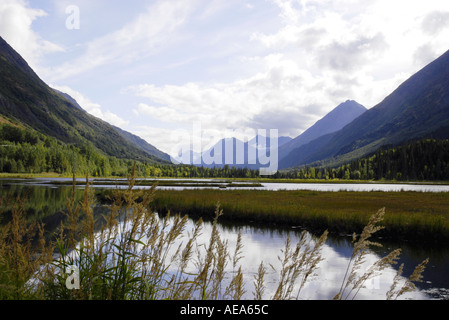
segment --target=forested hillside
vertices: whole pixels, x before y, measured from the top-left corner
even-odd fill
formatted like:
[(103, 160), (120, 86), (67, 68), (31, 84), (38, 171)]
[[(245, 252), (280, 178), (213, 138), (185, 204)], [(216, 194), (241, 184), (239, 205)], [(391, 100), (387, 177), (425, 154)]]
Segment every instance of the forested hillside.
[(156, 163), (170, 163), (168, 156), (147, 143), (135, 144), (136, 137), (130, 133), (120, 132), (110, 124), (86, 112), (68, 95), (52, 89), (32, 70), (28, 64), (9, 44), (0, 37), (0, 117), (11, 119), (16, 123), (34, 130), (69, 145), (76, 145), (79, 149), (86, 145), (94, 146), (97, 151), (121, 159), (139, 159)]
[[(80, 148), (76, 146), (62, 143), (56, 139), (41, 134), (33, 130), (21, 127), (7, 122), (0, 123), (0, 172), (9, 173), (44, 173), (48, 172), (69, 175), (73, 172), (79, 175), (84, 175), (88, 173), (92, 176), (116, 176), (123, 177), (127, 175), (133, 164), (132, 160), (121, 159), (103, 154), (90, 144), (86, 144)], [(156, 164), (144, 161), (137, 161), (137, 175), (143, 177), (201, 177), (210, 178), (217, 177), (254, 178), (258, 177), (258, 170), (250, 170), (246, 168), (231, 168), (227, 165), (223, 168), (205, 168), (186, 165), (178, 165)]]
[(361, 115), (342, 129), (334, 133), (317, 139), (292, 151), (286, 159), (282, 159), (280, 168), (291, 168), (303, 165), (311, 165), (318, 161), (339, 161), (341, 165), (350, 161), (364, 157), (386, 146), (400, 145), (407, 141), (434, 137), (435, 132), (439, 132), (439, 138), (449, 139), (449, 50), (441, 56), (417, 72), (404, 82), (381, 102)]
[(0, 125), (0, 171), (6, 173), (40, 173), (49, 172), (61, 174), (70, 174), (73, 172), (80, 174), (85, 174), (89, 171), (92, 176), (103, 176), (114, 175), (121, 176), (126, 175), (131, 164), (129, 160), (120, 159), (99, 153), (97, 149), (87, 143), (80, 148), (74, 145), (65, 144), (52, 137), (46, 136), (35, 131), (7, 124)]
[(335, 168), (323, 167), (304, 167), (287, 172), (276, 174), (277, 178), (323, 179), (384, 180), (411, 181), (422, 181), (449, 180), (449, 140), (425, 139), (409, 142), (396, 147), (385, 147), (378, 150), (370, 156), (355, 160), (350, 163)]

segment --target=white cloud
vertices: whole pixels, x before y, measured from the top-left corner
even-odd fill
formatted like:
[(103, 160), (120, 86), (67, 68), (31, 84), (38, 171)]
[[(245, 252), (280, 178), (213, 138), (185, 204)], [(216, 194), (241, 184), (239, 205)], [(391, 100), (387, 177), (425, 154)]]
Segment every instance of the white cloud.
[[(446, 19), (449, 8), (449, 2), (438, 0), (421, 1), (417, 0), (407, 1), (397, 1), (377, 0), (373, 1), (345, 0), (334, 1), (326, 0), (272, 0), (280, 9), (280, 16), (283, 20), (283, 26), (273, 33), (253, 33), (253, 40), (259, 41), (272, 51), (279, 50), (289, 53), (289, 57), (294, 55), (305, 62), (301, 66), (315, 74), (320, 73), (324, 76), (338, 77), (345, 82), (352, 80), (358, 83), (358, 91), (377, 92), (370, 96), (357, 95), (363, 98), (360, 102), (368, 107), (372, 107), (390, 93), (380, 91), (387, 81), (395, 82), (400, 75), (403, 80), (443, 53), (448, 49), (446, 40), (449, 35), (449, 24)], [(359, 99), (356, 95), (352, 99)]]
[(208, 83), (191, 81), (182, 85), (166, 85), (144, 84), (130, 87), (129, 92), (146, 99), (134, 109), (135, 114), (169, 124), (188, 125), (195, 121), (201, 122), (203, 128), (219, 129), (256, 128), (278, 128), (281, 134), (297, 135), (343, 101), (353, 99), (369, 108), (380, 102), (410, 75), (445, 51), (443, 38), (429, 38), (425, 30), (437, 29), (440, 36), (449, 28), (445, 28), (440, 14), (435, 14), (435, 9), (442, 5), (442, 1), (430, 0), (425, 5), (421, 1), (395, 2), (383, 0), (370, 1), (344, 0), (337, 1), (323, 0), (272, 0), (278, 7), (282, 25), (267, 32), (256, 31), (251, 34), (249, 40), (265, 46), (258, 56), (241, 55), (241, 61), (246, 61), (248, 69), (258, 69), (257, 73), (243, 77), (236, 76), (233, 81)]
[[(82, 33), (61, 42), (71, 46), (68, 54), (46, 62), (44, 78), (53, 83), (65, 83), (72, 87), (80, 87), (91, 81), (97, 97), (102, 91), (107, 97), (99, 101), (109, 101), (108, 110), (81, 95), (75, 97), (87, 111), (118, 126), (128, 124), (124, 104), (132, 104), (134, 109), (130, 115), (143, 126), (141, 132), (153, 144), (164, 149), (168, 142), (159, 127), (172, 128), (181, 127), (190, 128), (192, 122), (199, 121), (205, 129), (279, 128), (281, 134), (297, 135), (343, 101), (353, 99), (369, 108), (380, 102), (402, 82), (415, 72), (447, 50), (449, 1), (443, 0), (411, 0), (407, 1), (373, 0), (272, 0), (261, 2), (251, 1), (157, 0), (149, 2), (146, 8), (136, 15), (137, 10), (129, 11), (118, 27), (109, 21), (99, 31), (87, 32), (84, 26), (93, 26), (92, 17), (97, 18), (100, 25), (104, 19), (96, 10), (110, 4), (111, 11), (125, 10), (122, 5), (116, 6), (104, 0), (100, 3), (82, 0)], [(23, 0), (3, 0), (0, 5), (0, 31), (13, 35), (17, 46), (34, 58), (62, 49), (48, 42), (32, 30), (32, 22), (46, 17), (45, 11), (30, 8)], [(113, 98), (122, 88), (129, 88), (118, 98)], [(58, 6), (60, 13), (69, 0), (65, 0)], [(14, 7), (13, 14), (4, 15), (10, 7)], [(159, 129), (150, 130), (151, 124)]]
[(173, 150), (173, 146), (178, 144), (179, 142), (178, 136), (176, 136), (176, 130), (172, 129), (162, 128), (151, 126), (134, 126), (127, 131), (129, 131), (136, 135), (149, 142), (160, 150), (166, 153), (171, 154)]
[(33, 31), (32, 26), (33, 22), (37, 19), (46, 17), (47, 13), (40, 9), (35, 9), (29, 6), (28, 3), (22, 0), (2, 0), (0, 3), (0, 35), (20, 54), (24, 57), (24, 58), (33, 68), (38, 69), (39, 63), (41, 59), (45, 54), (64, 51), (64, 49), (58, 45), (43, 39), (40, 35)]
[(326, 82), (315, 77), (307, 71), (301, 70), (295, 61), (286, 59), (281, 55), (270, 55), (263, 59), (264, 71), (253, 76), (228, 83), (217, 83), (211, 84), (193, 83), (177, 86), (170, 85), (158, 86), (146, 84), (130, 87), (128, 91), (138, 96), (146, 98), (152, 104), (142, 103), (133, 111), (137, 114), (168, 123), (176, 123), (188, 125), (196, 121), (200, 122), (203, 128), (220, 130), (249, 128), (256, 129), (279, 129), (285, 134), (297, 134), (298, 129), (304, 129), (318, 119), (327, 105), (332, 104), (334, 97), (330, 96), (323, 88), (332, 87), (336, 84), (330, 79)]
[(346, 43), (343, 43), (335, 41), (324, 47), (317, 54), (317, 61), (320, 66), (324, 68), (330, 68), (337, 71), (345, 72), (345, 73), (353, 71), (363, 65), (373, 57), (388, 47), (383, 34), (380, 33), (372, 37), (362, 36), (359, 38)]
[(433, 35), (437, 34), (445, 29), (449, 27), (449, 11), (442, 12), (438, 11), (434, 11), (426, 15), (426, 16), (423, 20), (421, 25), (424, 32), (430, 34), (428, 35)]
[(52, 85), (53, 88), (67, 94), (77, 101), (77, 102), (84, 110), (90, 114), (107, 122), (118, 127), (122, 127), (128, 124), (130, 122), (123, 119), (117, 115), (108, 110), (103, 111), (101, 105), (92, 101), (81, 93), (66, 86), (62, 86)]
[(89, 42), (85, 45), (85, 53), (73, 61), (66, 63), (50, 70), (48, 76), (53, 81), (57, 81), (81, 74), (101, 66), (125, 65), (136, 60), (145, 58), (160, 52), (169, 43), (174, 39), (173, 31), (183, 24), (196, 0), (186, 1), (177, 0), (179, 1), (157, 1), (148, 6), (146, 11), (137, 16), (134, 20), (130, 22), (123, 27), (104, 36), (93, 40)]
[(129, 121), (123, 119), (114, 113), (113, 113), (108, 110), (104, 112), (103, 111), (103, 115), (102, 119), (107, 122), (116, 126), (120, 128), (122, 128), (130, 123), (129, 122)]

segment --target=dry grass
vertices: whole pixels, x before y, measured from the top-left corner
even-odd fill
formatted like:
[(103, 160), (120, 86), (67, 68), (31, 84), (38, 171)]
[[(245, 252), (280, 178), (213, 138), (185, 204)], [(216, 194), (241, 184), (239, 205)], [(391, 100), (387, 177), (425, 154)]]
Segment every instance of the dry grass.
[(169, 210), (179, 212), (193, 216), (208, 217), (218, 201), (226, 214), (223, 218), (233, 222), (238, 221), (283, 226), (302, 226), (320, 233), (327, 229), (331, 232), (340, 233), (360, 233), (368, 222), (372, 213), (378, 211), (381, 206), (386, 208), (388, 212), (383, 222), (384, 228), (380, 232), (383, 237), (422, 241), (431, 241), (439, 243), (449, 242), (449, 193), (413, 192), (332, 192), (298, 191), (229, 190), (203, 190), (199, 192), (195, 190), (162, 190), (157, 193), (152, 204), (153, 210), (163, 213)]
[[(340, 300), (355, 299), (360, 290), (368, 280), (378, 275), (386, 268), (396, 264), (401, 253), (401, 249), (394, 250), (384, 257), (378, 260), (374, 263), (362, 273), (359, 272), (363, 264), (371, 246), (381, 247), (381, 243), (370, 241), (371, 237), (384, 227), (378, 225), (383, 219), (385, 214), (385, 208), (379, 210), (376, 214), (372, 215), (368, 223), (358, 238), (356, 234), (353, 235), (353, 244), (354, 242), (353, 252), (348, 264), (342, 283), (340, 290), (333, 299)], [(415, 289), (413, 282), (419, 281), (426, 265), (428, 261), (427, 259), (416, 268), (414, 273), (405, 281), (403, 287), (398, 291), (394, 290), (398, 284), (403, 267), (401, 266), (397, 275), (395, 278), (391, 287), (387, 294), (387, 299), (391, 299), (394, 295), (397, 298), (405, 293)]]
[[(216, 203), (211, 235), (208, 243), (197, 243), (203, 227), (202, 220), (198, 220), (192, 230), (186, 230), (188, 217), (179, 215), (160, 217), (149, 208), (157, 186), (149, 190), (134, 191), (134, 173), (129, 178), (129, 187), (125, 190), (115, 190), (110, 196), (109, 212), (97, 221), (93, 212), (95, 200), (87, 177), (83, 200), (79, 203), (75, 202), (74, 192), (67, 202), (67, 218), (53, 243), (48, 243), (44, 237), (44, 225), (27, 225), (23, 219), (23, 201), (17, 200), (13, 208), (13, 218), (0, 232), (0, 299), (97, 300), (140, 300), (153, 299), (182, 300), (205, 299), (212, 300), (223, 299), (238, 300), (245, 297), (247, 287), (240, 262), (244, 254), (241, 234), (237, 236), (235, 248), (230, 248), (228, 242), (222, 238), (217, 225), (224, 209)], [(267, 270), (262, 260), (254, 280), (254, 299), (300, 299), (302, 289), (314, 274), (323, 258), (322, 250), (328, 235), (326, 231), (317, 239), (304, 232), (296, 246), (288, 237), (279, 259), (282, 267), (278, 271), (278, 281), (275, 292), (267, 298), (264, 278)], [(343, 280), (341, 290), (336, 295), (336, 299), (354, 299), (367, 279), (374, 276), (396, 261), (399, 251), (394, 251), (377, 262), (363, 274), (359, 274), (358, 269), (371, 245), (380, 245), (370, 241), (370, 237), (381, 228), (377, 225), (383, 218), (384, 210), (373, 216), (359, 237), (354, 236), (354, 252)], [(425, 262), (417, 267), (416, 272), (404, 282), (399, 271), (386, 298), (395, 299), (414, 288), (414, 282), (419, 281)], [(66, 285), (68, 275), (65, 271), (72, 266), (79, 266), (80, 286), (79, 290), (70, 290)], [(38, 246), (32, 246), (32, 238), (38, 239)]]
[(308, 239), (308, 235), (305, 231), (301, 235), (300, 240), (294, 249), (291, 246), (291, 242), (289, 237), (287, 238), (282, 257), (278, 257), (281, 263), (280, 278), (276, 291), (273, 297), (276, 300), (288, 300), (294, 298), (293, 292), (296, 286), (298, 286), (296, 297), (298, 299), (301, 291), (308, 279), (317, 268), (319, 263), (323, 258), (319, 252), (326, 241), (328, 233), (326, 231), (314, 244)]
[[(41, 224), (33, 223), (29, 224), (26, 219), (24, 213), (24, 199), (20, 198), (12, 199), (8, 197), (4, 197), (0, 199), (0, 219), (3, 218), (3, 209), (10, 206), (12, 210), (12, 216), (10, 221), (0, 227), (0, 300), (8, 299), (19, 300), (34, 296), (33, 292), (35, 288), (33, 284), (29, 283), (29, 279), (33, 277), (40, 272), (41, 265), (47, 263), (52, 258), (52, 246), (46, 243), (44, 236), (44, 226)], [(38, 254), (32, 241), (38, 238), (39, 252)]]

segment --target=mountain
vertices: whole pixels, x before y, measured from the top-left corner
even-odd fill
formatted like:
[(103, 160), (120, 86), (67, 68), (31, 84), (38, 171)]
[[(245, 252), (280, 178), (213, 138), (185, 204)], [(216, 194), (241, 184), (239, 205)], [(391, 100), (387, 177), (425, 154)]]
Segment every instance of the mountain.
[(151, 155), (153, 155), (159, 158), (167, 161), (171, 161), (169, 155), (161, 151), (143, 139), (137, 136), (118, 127), (114, 126), (112, 127), (126, 140), (134, 146), (146, 152)]
[(26, 127), (31, 128), (41, 133), (55, 138), (64, 143), (80, 146), (91, 144), (105, 154), (119, 158), (144, 160), (159, 163), (168, 163), (168, 156), (148, 144), (144, 144), (134, 136), (116, 128), (106, 122), (91, 115), (84, 111), (73, 98), (64, 93), (54, 90), (44, 83), (21, 56), (5, 41), (0, 36), (0, 115), (13, 120)]
[(284, 168), (309, 164), (318, 161), (336, 164), (341, 164), (374, 152), (382, 146), (397, 145), (407, 141), (423, 138), (439, 138), (444, 139), (449, 138), (449, 51), (448, 51), (412, 76), (376, 106), (370, 109), (340, 130), (317, 139), (292, 151), (283, 161), (280, 167)]
[(365, 112), (367, 109), (360, 104), (352, 100), (347, 100), (347, 101), (339, 105), (308, 129), (300, 135), (287, 143), (286, 143), (279, 148), (279, 159), (281, 160), (287, 156), (291, 151), (316, 139), (324, 135), (338, 131)]
[(70, 96), (69, 94), (65, 93), (53, 88), (53, 92), (54, 91), (64, 98), (64, 99), (69, 100), (69, 101), (72, 105), (76, 107), (80, 110), (86, 112), (78, 103), (75, 99)]
[[(270, 146), (270, 139), (260, 135), (258, 135), (245, 142), (236, 138), (229, 138), (221, 139), (210, 148), (201, 153), (199, 152), (190, 151), (186, 156), (187, 159), (178, 159), (179, 161), (190, 164), (211, 168), (215, 167), (220, 168), (228, 165), (231, 167), (252, 169), (253, 170), (257, 170), (263, 167), (267, 167), (267, 164), (261, 163), (259, 155), (261, 153), (266, 155), (271, 161), (271, 154), (267, 150)], [(278, 147), (279, 147), (291, 141), (292, 137), (282, 136), (278, 138)]]
[(281, 136), (280, 138), (279, 136), (278, 143), (278, 147), (281, 147), (292, 140), (294, 139), (288, 136)]

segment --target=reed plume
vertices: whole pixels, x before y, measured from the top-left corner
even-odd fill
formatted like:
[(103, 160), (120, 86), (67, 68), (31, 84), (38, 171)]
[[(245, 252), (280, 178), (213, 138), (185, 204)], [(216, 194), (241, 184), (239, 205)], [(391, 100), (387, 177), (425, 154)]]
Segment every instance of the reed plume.
[[(359, 272), (366, 261), (366, 258), (370, 251), (371, 246), (383, 247), (380, 243), (369, 240), (376, 233), (385, 227), (377, 225), (383, 220), (385, 213), (385, 208), (383, 208), (371, 216), (368, 223), (358, 238), (356, 234), (353, 234), (353, 253), (348, 263), (346, 271), (343, 278), (340, 290), (333, 299), (338, 300), (345, 300), (350, 299), (354, 300), (366, 282), (379, 274), (388, 267), (396, 264), (401, 253), (401, 249), (394, 250), (384, 257), (378, 260), (369, 267), (363, 272)], [(412, 275), (413, 276), (406, 280), (403, 289), (399, 290), (396, 297), (410, 291), (416, 287), (412, 286), (414, 281), (423, 270), (425, 263), (417, 267), (417, 272)], [(399, 280), (399, 275), (402, 271), (403, 266), (401, 266), (397, 275), (394, 280), (389, 292), (386, 295), (389, 300), (394, 294), (394, 290)]]
[[(72, 192), (67, 201), (66, 219), (51, 242), (46, 239), (44, 224), (26, 222), (24, 211), (25, 199), (18, 198), (11, 205), (6, 197), (0, 198), (0, 212), (12, 205), (12, 219), (0, 229), (0, 298), (9, 299), (38, 298), (56, 300), (95, 300), (196, 299), (226, 299), (237, 300), (245, 298), (248, 288), (241, 263), (244, 253), (242, 233), (238, 232), (235, 248), (230, 249), (228, 241), (220, 234), (218, 222), (223, 213), (220, 203), (216, 204), (211, 233), (207, 243), (198, 243), (203, 231), (203, 219), (198, 219), (190, 232), (186, 230), (189, 216), (173, 215), (169, 212), (163, 217), (151, 210), (151, 203), (157, 188), (157, 183), (147, 190), (135, 190), (136, 182), (135, 176), (136, 168), (135, 162), (128, 177), (128, 187), (124, 189), (115, 189), (110, 192), (107, 206), (101, 207), (96, 203), (92, 187), (88, 174), (82, 200), (77, 202), (75, 198), (75, 176), (73, 176)], [(327, 230), (319, 237), (314, 237), (304, 231), (295, 245), (288, 236), (278, 258), (281, 267), (270, 266), (279, 275), (270, 299), (277, 300), (300, 299), (304, 288), (315, 274), (324, 258), (323, 251), (328, 235)], [(368, 281), (379, 275), (388, 267), (397, 263), (401, 250), (395, 250), (362, 271), (371, 247), (382, 245), (372, 240), (372, 236), (384, 227), (378, 225), (383, 220), (385, 213), (385, 207), (372, 216), (359, 236), (353, 234), (353, 251), (344, 274), (339, 292), (335, 296), (336, 300), (355, 299)], [(424, 260), (415, 270), (409, 278), (402, 278), (403, 265), (401, 265), (386, 296), (388, 300), (393, 300), (416, 289), (415, 283), (420, 282), (428, 260)], [(256, 300), (265, 299), (267, 290), (266, 279), (267, 268), (262, 260), (253, 281), (254, 288), (253, 295)], [(72, 266), (79, 266), (80, 290), (71, 290), (65, 286), (67, 275), (66, 270)], [(108, 211), (99, 216), (94, 214), (94, 210), (100, 208)], [(37, 246), (32, 245), (32, 239), (37, 239)]]
[[(415, 291), (416, 289), (415, 283), (422, 282), (423, 273), (430, 259), (426, 259), (418, 265), (410, 276), (403, 281), (401, 278), (403, 272), (404, 264), (401, 264), (394, 278), (393, 283), (390, 288), (386, 295), (387, 300), (396, 300), (405, 293)], [(401, 282), (404, 284), (399, 288)]]
[(303, 288), (309, 277), (313, 275), (315, 270), (318, 268), (319, 262), (323, 260), (321, 253), (321, 250), (327, 239), (328, 233), (326, 230), (312, 245), (311, 239), (308, 239), (308, 233), (304, 231), (301, 234), (300, 239), (294, 250), (291, 245), (291, 240), (288, 236), (284, 248), (282, 251), (284, 255), (278, 258), (281, 263), (281, 269), (279, 275), (279, 279), (277, 288), (273, 297), (274, 300), (281, 300), (292, 299), (295, 297), (292, 294), (296, 287), (298, 287), (296, 297), (298, 299), (301, 291)]

